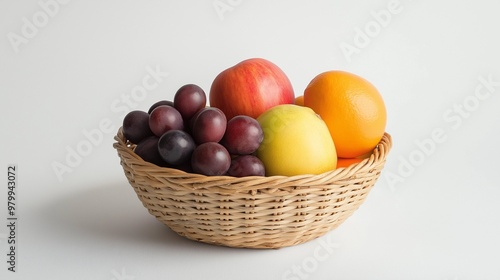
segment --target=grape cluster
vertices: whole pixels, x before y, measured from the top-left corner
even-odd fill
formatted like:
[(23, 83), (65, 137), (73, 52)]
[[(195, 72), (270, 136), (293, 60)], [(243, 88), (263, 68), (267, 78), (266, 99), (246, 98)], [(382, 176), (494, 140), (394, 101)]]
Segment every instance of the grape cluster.
[(265, 169), (263, 163), (255, 156), (255, 152), (263, 140), (263, 131), (256, 119), (243, 115), (236, 116), (229, 120), (220, 109), (206, 106), (206, 95), (202, 88), (194, 84), (187, 84), (178, 89), (174, 96), (173, 101), (163, 100), (154, 103), (147, 112), (137, 110), (129, 112), (123, 120), (123, 131), (125, 138), (136, 146), (134, 152), (144, 160), (163, 167), (175, 168), (186, 171), (212, 176), (226, 175), (238, 177), (249, 176), (265, 176)]

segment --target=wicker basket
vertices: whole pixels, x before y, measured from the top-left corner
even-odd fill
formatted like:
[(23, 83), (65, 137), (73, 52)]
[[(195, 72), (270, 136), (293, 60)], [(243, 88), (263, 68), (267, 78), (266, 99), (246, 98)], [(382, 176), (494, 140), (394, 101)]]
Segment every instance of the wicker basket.
[(370, 157), (357, 164), (318, 175), (255, 177), (206, 176), (158, 166), (144, 161), (133, 152), (135, 146), (126, 140), (121, 127), (115, 137), (114, 147), (117, 151), (127, 179), (148, 211), (160, 221), (180, 235), (201, 242), (232, 247), (259, 248), (278, 248), (300, 244), (321, 236), (338, 226), (356, 210), (364, 200), (378, 178), (392, 144), (390, 135), (386, 133)]

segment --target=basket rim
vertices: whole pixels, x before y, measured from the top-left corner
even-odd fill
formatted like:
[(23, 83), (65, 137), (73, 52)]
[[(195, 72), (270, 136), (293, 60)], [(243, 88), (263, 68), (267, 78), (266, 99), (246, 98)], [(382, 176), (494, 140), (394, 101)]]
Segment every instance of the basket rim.
[[(210, 187), (215, 187), (223, 189), (227, 192), (244, 191), (240, 187), (236, 190), (230, 187), (236, 184), (244, 184), (245, 182), (252, 181), (252, 190), (255, 190), (255, 185), (262, 185), (262, 187), (267, 189), (274, 188), (280, 189), (289, 183), (300, 181), (302, 185), (308, 182), (325, 182), (334, 180), (339, 181), (355, 178), (357, 172), (369, 172), (385, 162), (388, 153), (392, 147), (392, 138), (390, 134), (385, 132), (383, 136), (369, 157), (364, 159), (360, 162), (349, 166), (339, 168), (319, 174), (307, 174), (291, 176), (259, 176), (235, 177), (227, 175), (217, 176), (210, 176), (194, 173), (189, 173), (178, 169), (166, 167), (161, 167), (149, 162), (145, 161), (133, 151), (136, 145), (126, 139), (123, 132), (123, 127), (120, 127), (114, 137), (115, 142), (113, 146), (117, 151), (121, 160), (121, 164), (133, 165), (137, 169), (143, 168), (156, 173), (161, 173), (167, 175), (171, 178), (181, 178), (185, 183), (187, 178), (192, 179), (191, 189), (200, 189)], [(232, 182), (225, 186), (220, 186), (221, 180), (229, 180)], [(202, 182), (201, 185), (196, 183)]]

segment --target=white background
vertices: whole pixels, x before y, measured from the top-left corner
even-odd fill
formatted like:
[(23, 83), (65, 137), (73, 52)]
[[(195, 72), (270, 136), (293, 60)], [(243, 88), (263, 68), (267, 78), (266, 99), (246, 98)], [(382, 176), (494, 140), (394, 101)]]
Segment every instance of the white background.
[[(0, 162), (0, 207), (0, 279), (7, 279), (291, 279), (434, 279), (439, 280), (500, 279), (500, 219), (500, 184), (498, 180), (500, 80), (499, 1), (454, 1), (380, 0), (361, 3), (346, 0), (324, 1), (152, 1), (29, 1), (1, 0), (0, 5)], [(249, 57), (263, 57), (280, 66), (289, 76), (297, 95), (301, 95), (308, 82), (320, 72), (335, 69), (350, 71), (369, 79), (382, 93), (388, 110), (388, 131), (393, 137), (394, 145), (382, 175), (363, 205), (341, 226), (323, 237), (305, 244), (277, 250), (250, 250), (219, 247), (193, 242), (178, 236), (148, 214), (127, 182), (111, 143), (126, 110), (147, 110), (152, 103), (162, 99), (171, 99), (177, 88), (187, 83), (196, 83), (208, 92), (212, 81), (219, 72)], [(8, 236), (7, 217), (7, 164), (18, 165), (17, 208), (17, 273), (7, 271)], [(68, 153), (88, 141), (84, 133), (96, 132), (103, 120), (111, 122), (86, 155), (69, 167), (67, 161)], [(149, 68), (163, 73), (152, 90), (141, 96), (131, 94), (149, 73)], [(53, 167), (57, 163), (68, 166), (59, 179)], [(348, 45), (356, 51), (350, 54), (343, 51)], [(435, 133), (442, 133), (438, 140), (430, 140)]]

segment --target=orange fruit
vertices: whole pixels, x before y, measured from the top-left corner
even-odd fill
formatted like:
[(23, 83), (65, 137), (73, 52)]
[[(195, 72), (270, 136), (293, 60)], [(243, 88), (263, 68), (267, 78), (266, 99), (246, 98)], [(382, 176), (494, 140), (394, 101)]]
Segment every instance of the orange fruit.
[(364, 160), (364, 158), (338, 158), (337, 161), (337, 168), (347, 167), (353, 164), (359, 163), (360, 162)]
[(304, 105), (311, 108), (324, 120), (328, 127), (336, 147), (338, 157), (345, 158), (353, 158), (371, 152), (380, 141), (385, 131), (387, 114), (384, 102), (378, 90), (367, 80), (357, 75), (343, 71), (328, 71), (318, 75), (309, 83), (304, 92)]
[(302, 95), (303, 96), (296, 97), (295, 100), (295, 105), (304, 106), (304, 96)]
[(353, 158), (338, 158), (337, 161), (337, 168), (346, 167), (347, 167), (353, 164), (356, 164), (371, 156), (372, 152), (369, 152), (369, 153)]

